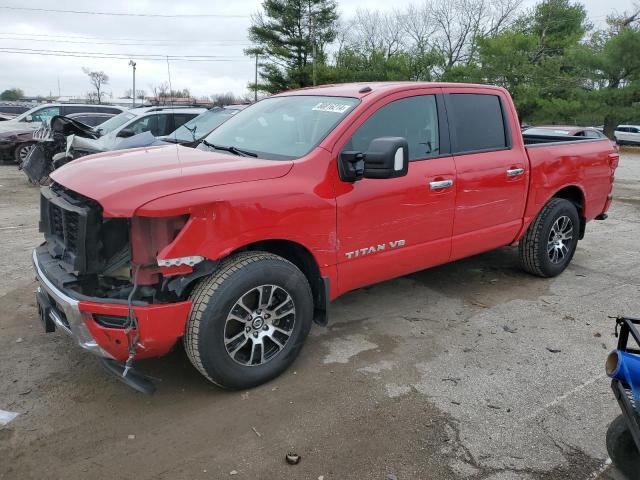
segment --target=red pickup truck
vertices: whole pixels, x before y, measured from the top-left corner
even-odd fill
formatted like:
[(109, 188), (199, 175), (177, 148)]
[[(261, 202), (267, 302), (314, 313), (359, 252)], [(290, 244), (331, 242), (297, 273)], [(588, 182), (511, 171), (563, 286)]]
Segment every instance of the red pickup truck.
[(589, 220), (606, 218), (618, 156), (614, 143), (606, 139), (565, 138), (522, 135), (513, 102), (505, 89), (480, 85), (433, 83), (374, 83), (328, 86), (288, 92), (267, 98), (244, 110), (213, 131), (196, 150), (174, 145), (105, 153), (81, 158), (52, 173), (53, 185), (42, 189), (40, 228), (47, 240), (32, 253), (39, 284), (37, 299), (46, 331), (60, 329), (72, 335), (80, 346), (120, 366), (125, 377), (134, 360), (165, 355), (181, 340), (192, 363), (210, 381), (227, 388), (248, 388), (283, 373), (299, 352), (313, 322), (326, 325), (330, 301), (350, 290), (518, 242), (521, 267), (542, 278), (558, 275), (568, 266)]

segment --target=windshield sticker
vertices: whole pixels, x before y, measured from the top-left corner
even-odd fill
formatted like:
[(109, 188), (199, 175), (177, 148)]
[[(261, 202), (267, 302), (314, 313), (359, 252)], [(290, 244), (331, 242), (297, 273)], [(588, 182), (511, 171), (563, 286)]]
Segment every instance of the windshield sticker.
[(317, 104), (311, 109), (314, 111), (319, 111), (335, 113), (341, 114), (347, 111), (351, 107), (349, 105), (334, 103), (325, 102), (321, 102)]

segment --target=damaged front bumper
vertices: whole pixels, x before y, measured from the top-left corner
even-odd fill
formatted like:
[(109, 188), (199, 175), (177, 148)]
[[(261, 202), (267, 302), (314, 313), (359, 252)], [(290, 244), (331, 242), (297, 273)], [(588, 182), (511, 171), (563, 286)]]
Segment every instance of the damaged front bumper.
[[(55, 275), (49, 274), (47, 270), (55, 268), (57, 263), (49, 254), (45, 245), (34, 249), (32, 259), (39, 286), (37, 295), (40, 312), (46, 328), (48, 322), (71, 336), (80, 347), (98, 356), (122, 362), (128, 358), (128, 339), (124, 326), (129, 313), (129, 306), (126, 301), (102, 298), (87, 297), (56, 284)], [(159, 357), (168, 353), (183, 334), (191, 307), (191, 301), (180, 301), (172, 303), (152, 304), (134, 301), (131, 307), (136, 317), (139, 331), (135, 359)]]
[[(113, 359), (114, 357), (102, 348), (98, 344), (83, 321), (78, 301), (56, 287), (45, 275), (38, 259), (37, 250), (34, 250), (32, 258), (34, 267), (39, 285), (37, 291), (39, 295), (38, 304), (43, 322), (52, 321), (55, 325), (73, 338), (80, 347), (102, 357)], [(50, 303), (43, 305), (41, 294)]]

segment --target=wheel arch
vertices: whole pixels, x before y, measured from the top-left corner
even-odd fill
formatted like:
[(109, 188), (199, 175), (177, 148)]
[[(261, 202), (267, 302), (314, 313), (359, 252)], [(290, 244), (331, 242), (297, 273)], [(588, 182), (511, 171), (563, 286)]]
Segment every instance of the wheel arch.
[(580, 219), (579, 238), (581, 241), (584, 237), (586, 225), (585, 208), (585, 195), (583, 190), (578, 185), (568, 185), (553, 194), (549, 200), (552, 198), (559, 198), (567, 200), (574, 204), (578, 212), (578, 215)]
[(286, 259), (300, 269), (307, 279), (311, 288), (314, 302), (314, 322), (322, 325), (326, 325), (328, 321), (329, 305), (329, 278), (322, 276), (319, 266), (313, 254), (303, 245), (294, 241), (282, 239), (270, 239), (268, 240), (262, 240), (251, 243), (232, 251), (229, 255), (245, 251), (262, 251), (274, 254)]

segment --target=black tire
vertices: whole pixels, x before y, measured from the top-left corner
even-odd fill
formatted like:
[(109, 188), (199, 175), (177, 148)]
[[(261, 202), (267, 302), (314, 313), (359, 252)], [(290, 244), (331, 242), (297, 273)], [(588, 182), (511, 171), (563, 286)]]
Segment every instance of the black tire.
[[(519, 244), (519, 257), (522, 268), (529, 273), (542, 277), (552, 277), (561, 273), (569, 264), (576, 250), (580, 229), (580, 219), (575, 205), (566, 199), (552, 198), (543, 208), (528, 228)], [(567, 242), (560, 240), (559, 245), (563, 245), (562, 249), (554, 253), (559, 256), (563, 252), (561, 258), (552, 259), (553, 251), (557, 249), (552, 246), (552, 253), (547, 251), (552, 238), (552, 231), (555, 227), (557, 222), (566, 217), (570, 222), (571, 232), (571, 239)]]
[(33, 142), (26, 142), (20, 144), (15, 148), (14, 153), (14, 161), (20, 165), (26, 159), (29, 152), (36, 144)]
[(606, 443), (608, 453), (615, 467), (623, 473), (630, 480), (640, 480), (640, 454), (629, 430), (624, 417), (620, 415), (610, 424), (607, 430)]
[[(305, 276), (294, 264), (279, 256), (264, 252), (242, 252), (223, 261), (214, 274), (200, 281), (190, 296), (193, 302), (183, 341), (188, 356), (192, 363), (207, 379), (221, 387), (231, 389), (243, 389), (253, 387), (268, 381), (279, 375), (291, 365), (300, 351), (310, 329), (313, 316), (313, 298), (309, 284)], [(268, 316), (277, 317), (278, 307), (271, 311), (268, 307), (281, 302), (282, 298), (291, 300), (293, 305), (293, 322), (291, 315), (285, 317), (290, 330), (286, 339), (279, 333), (273, 333), (270, 338), (253, 340), (252, 335), (269, 335), (271, 331), (262, 333), (261, 329), (286, 328), (279, 324), (280, 320), (267, 320)], [(263, 308), (259, 306), (249, 315), (250, 308), (236, 310), (240, 301), (256, 290), (260, 296), (267, 286), (275, 286)], [(272, 355), (266, 362), (248, 365), (240, 362), (254, 362), (254, 342), (263, 342), (255, 352), (264, 356)], [(260, 312), (260, 308), (273, 315), (264, 314), (264, 323), (256, 327), (261, 331), (252, 330), (247, 334), (242, 333), (247, 328), (254, 329), (258, 317), (251, 321)], [(234, 348), (243, 341), (250, 344), (250, 354), (246, 346), (234, 354), (227, 351)], [(250, 320), (242, 323), (231, 318), (232, 310)], [(228, 338), (228, 330), (231, 326), (240, 328)], [(236, 335), (243, 334), (235, 345), (229, 346)], [(287, 303), (282, 309), (291, 308), (291, 303)], [(272, 338), (283, 344), (279, 348)], [(274, 348), (278, 348), (277, 353), (272, 353)]]

